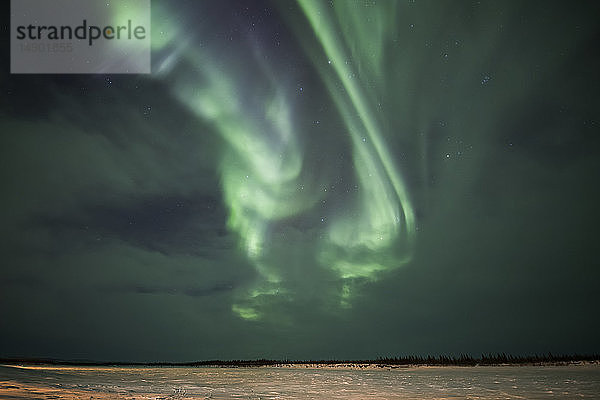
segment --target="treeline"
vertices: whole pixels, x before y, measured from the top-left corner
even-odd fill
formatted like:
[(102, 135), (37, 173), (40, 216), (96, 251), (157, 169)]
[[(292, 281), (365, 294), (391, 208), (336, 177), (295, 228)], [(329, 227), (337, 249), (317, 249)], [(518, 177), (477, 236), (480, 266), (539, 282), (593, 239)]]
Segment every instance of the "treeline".
[(424, 357), (420, 356), (395, 357), (387, 358), (379, 358), (373, 362), (378, 364), (395, 365), (416, 365), (465, 366), (488, 365), (499, 365), (506, 364), (517, 365), (566, 363), (589, 362), (598, 362), (600, 359), (600, 355), (583, 355), (579, 354), (571, 355), (557, 355), (550, 353), (543, 355), (531, 355), (521, 356), (502, 353), (496, 354), (484, 354), (479, 357), (474, 357), (467, 354), (462, 354), (458, 356), (449, 356), (445, 355)]
[(104, 362), (81, 360), (37, 359), (25, 358), (0, 358), (0, 364), (33, 364), (85, 366), (139, 366), (162, 367), (206, 367), (210, 366), (231, 367), (253, 367), (290, 365), (313, 365), (322, 366), (345, 365), (374, 365), (382, 367), (391, 366), (440, 366), (515, 365), (564, 364), (584, 362), (600, 363), (600, 355), (596, 354), (592, 355), (557, 355), (550, 353), (543, 355), (518, 356), (502, 353), (498, 354), (484, 354), (479, 357), (463, 354), (456, 356), (441, 355), (433, 356), (382, 357), (371, 360), (282, 360), (266, 359), (244, 360), (209, 360), (177, 363), (167, 362), (152, 362), (148, 363), (134, 362)]

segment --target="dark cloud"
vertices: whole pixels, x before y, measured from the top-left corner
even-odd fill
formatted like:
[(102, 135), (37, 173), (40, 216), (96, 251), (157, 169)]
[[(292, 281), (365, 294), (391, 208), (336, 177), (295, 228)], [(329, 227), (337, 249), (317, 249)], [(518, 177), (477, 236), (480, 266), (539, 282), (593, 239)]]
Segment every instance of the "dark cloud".
[(181, 288), (173, 287), (147, 286), (138, 285), (136, 286), (117, 286), (105, 288), (100, 288), (103, 290), (110, 293), (119, 292), (145, 294), (165, 294), (180, 295), (182, 294), (187, 296), (196, 297), (210, 296), (228, 292), (234, 289), (234, 285), (230, 283), (222, 283), (209, 287), (189, 286)]

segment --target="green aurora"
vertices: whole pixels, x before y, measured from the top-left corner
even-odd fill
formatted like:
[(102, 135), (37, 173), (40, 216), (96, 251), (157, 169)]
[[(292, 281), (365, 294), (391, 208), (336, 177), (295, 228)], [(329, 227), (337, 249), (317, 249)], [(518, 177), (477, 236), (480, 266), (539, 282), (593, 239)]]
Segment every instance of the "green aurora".
[[(404, 182), (387, 148), (381, 120), (386, 116), (374, 110), (378, 95), (386, 87), (381, 66), (382, 54), (376, 55), (393, 35), (392, 2), (380, 7), (373, 7), (376, 13), (368, 18), (375, 26), (365, 25), (360, 41), (347, 55), (344, 50), (355, 38), (350, 26), (363, 12), (364, 6), (354, 2), (337, 2), (331, 16), (327, 7), (320, 7), (318, 2), (301, 2), (302, 7), (323, 47), (310, 54), (343, 120), (352, 149), (352, 166), (355, 173), (354, 181), (360, 189), (344, 200), (338, 211), (319, 230), (315, 262), (334, 277), (330, 284), (336, 289), (340, 306), (351, 306), (353, 286), (363, 281), (376, 280), (380, 272), (396, 268), (409, 261), (415, 234), (414, 214)], [(292, 119), (292, 108), (285, 88), (272, 79), (273, 73), (268, 65), (259, 62), (260, 48), (254, 51), (259, 67), (258, 76), (265, 92), (250, 108), (240, 96), (240, 87), (248, 83), (236, 81), (236, 70), (218, 64), (210, 50), (196, 51), (173, 49), (184, 54), (175, 61), (169, 55), (169, 63), (161, 71), (162, 79), (169, 79), (166, 69), (180, 70), (174, 63), (182, 63), (187, 70), (195, 72), (173, 82), (175, 96), (197, 116), (213, 124), (228, 146), (219, 165), (224, 199), (229, 209), (228, 227), (239, 235), (241, 245), (260, 276), (256, 286), (232, 308), (244, 319), (257, 319), (263, 316), (261, 305), (283, 298), (291, 302), (295, 295), (286, 287), (285, 266), (269, 257), (270, 247), (279, 245), (269, 236), (273, 226), (311, 210), (318, 202), (328, 198), (327, 189), (333, 182), (319, 181), (318, 171), (307, 171), (300, 139), (303, 135)], [(386, 14), (389, 26), (378, 26)], [(345, 38), (336, 37), (338, 31), (344, 32)], [(355, 67), (349, 60), (357, 60)]]

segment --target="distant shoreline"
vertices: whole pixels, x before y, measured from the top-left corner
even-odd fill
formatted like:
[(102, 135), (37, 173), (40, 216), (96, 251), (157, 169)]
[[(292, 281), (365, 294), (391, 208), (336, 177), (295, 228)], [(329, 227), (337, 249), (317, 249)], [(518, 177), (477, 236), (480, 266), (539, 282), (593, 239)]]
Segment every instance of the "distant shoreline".
[(501, 354), (474, 358), (469, 356), (451, 357), (447, 356), (427, 357), (414, 356), (406, 357), (382, 358), (371, 360), (270, 360), (266, 359), (244, 360), (208, 360), (189, 362), (136, 362), (114, 361), (66, 360), (38, 358), (0, 358), (0, 364), (14, 366), (54, 366), (77, 367), (128, 367), (132, 366), (143, 367), (212, 367), (235, 368), (264, 367), (287, 368), (366, 369), (401, 369), (421, 367), (463, 367), (486, 366), (557, 366), (580, 365), (600, 365), (600, 355), (566, 355), (557, 356), (553, 355), (539, 356), (513, 356)]

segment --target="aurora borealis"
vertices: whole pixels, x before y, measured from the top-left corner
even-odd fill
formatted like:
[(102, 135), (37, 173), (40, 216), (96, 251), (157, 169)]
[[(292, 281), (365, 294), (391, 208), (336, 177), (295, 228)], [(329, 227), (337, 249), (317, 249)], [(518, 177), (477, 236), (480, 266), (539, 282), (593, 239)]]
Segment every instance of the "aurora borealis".
[[(330, 275), (329, 279), (339, 292), (340, 304), (349, 306), (353, 282), (357, 279), (375, 280), (378, 272), (396, 268), (408, 260), (414, 234), (414, 216), (403, 181), (386, 147), (377, 116), (368, 107), (377, 99), (367, 94), (348, 59), (370, 60), (368, 46), (353, 56), (343, 54), (333, 43), (331, 28), (336, 22), (325, 21), (324, 33), (315, 26), (315, 33), (321, 35), (326, 57), (321, 57), (321, 63), (335, 70), (333, 74), (321, 72), (326, 87), (333, 95), (333, 102), (340, 115), (347, 137), (341, 134), (339, 139), (350, 142), (350, 168), (354, 173), (338, 178), (340, 182), (345, 178), (355, 189), (351, 194), (349, 190), (336, 201), (334, 213), (326, 217), (311, 215), (315, 205), (332, 199), (330, 193), (335, 191), (335, 180), (322, 178), (321, 171), (303, 167), (305, 158), (301, 143), (304, 133), (293, 120), (290, 90), (271, 77), (278, 73), (260, 60), (256, 73), (260, 87), (254, 87), (249, 78), (239, 80), (234, 69), (227, 65), (212, 65), (212, 60), (220, 58), (205, 50), (181, 50), (175, 46), (166, 57), (167, 65), (159, 69), (161, 78), (170, 80), (176, 98), (194, 114), (213, 125), (227, 145), (219, 165), (224, 201), (229, 213), (227, 225), (239, 238), (242, 249), (260, 276), (257, 287), (251, 289), (244, 304), (233, 304), (233, 310), (243, 318), (253, 320), (262, 318), (261, 305), (283, 298), (293, 301), (296, 294), (285, 288), (289, 279), (281, 259), (271, 259), (270, 252), (276, 251), (280, 243), (273, 244), (272, 230), (293, 218), (308, 214), (307, 230), (298, 232), (300, 241), (307, 242), (306, 232), (316, 233), (321, 240), (314, 244), (315, 259), (309, 262)], [(317, 7), (318, 3), (307, 3), (303, 5), (308, 20), (326, 13)], [(359, 13), (363, 7), (357, 3), (340, 3), (337, 7)], [(250, 101), (238, 95), (246, 90), (263, 92)], [(263, 56), (260, 45), (255, 42), (253, 53), (245, 56), (251, 59)], [(377, 78), (377, 70), (366, 70), (365, 82)], [(284, 237), (280, 245), (287, 246), (290, 240)], [(335, 84), (340, 84), (341, 92), (335, 89)], [(399, 248), (406, 254), (398, 257)]]
[(175, 361), (218, 358), (366, 358), (399, 354), (597, 352), (596, 287), (600, 277), (595, 260), (600, 143), (598, 132), (598, 6), (593, 3), (458, 1), (177, 1), (152, 1), (152, 75), (10, 75), (4, 62), (0, 121), (2, 161), (2, 277), (0, 281), (1, 355), (109, 360)]

